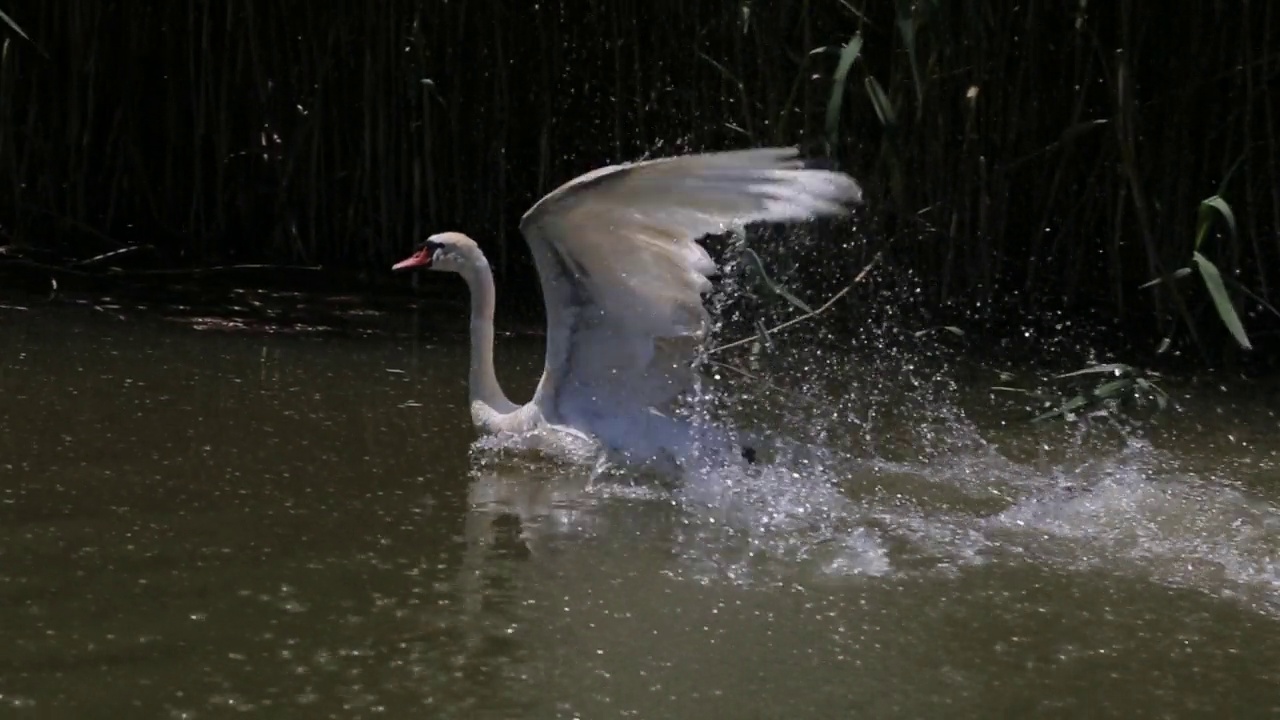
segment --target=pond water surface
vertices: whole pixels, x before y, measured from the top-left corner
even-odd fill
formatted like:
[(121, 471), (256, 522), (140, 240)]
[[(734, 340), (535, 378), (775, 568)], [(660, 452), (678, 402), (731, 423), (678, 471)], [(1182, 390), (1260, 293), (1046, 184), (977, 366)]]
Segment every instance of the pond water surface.
[[(0, 716), (33, 718), (366, 717), (425, 718), (765, 718), (1280, 717), (1280, 445), (1273, 390), (1244, 399), (1209, 388), (1189, 394), (1141, 431), (1084, 433), (1060, 423), (1034, 429), (994, 404), (985, 382), (959, 380), (934, 390), (899, 362), (895, 379), (829, 360), (803, 411), (768, 402), (749, 415), (765, 428), (807, 428), (809, 448), (745, 472), (726, 470), (669, 484), (601, 478), (503, 447), (475, 447), (466, 411), (464, 338), (416, 332), (409, 314), (384, 319), (391, 333), (308, 336), (202, 331), (147, 315), (119, 319), (89, 309), (0, 310)], [(542, 361), (539, 339), (502, 338), (499, 359), (507, 385), (531, 388)]]

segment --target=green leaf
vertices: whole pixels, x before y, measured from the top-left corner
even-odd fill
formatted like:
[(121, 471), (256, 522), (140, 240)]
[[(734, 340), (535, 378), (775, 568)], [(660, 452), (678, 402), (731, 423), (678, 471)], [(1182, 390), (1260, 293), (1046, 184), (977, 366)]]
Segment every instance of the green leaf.
[(862, 20), (866, 20), (865, 14), (857, 8), (848, 0), (838, 0), (842, 5), (855, 16)]
[(1061, 143), (1065, 143), (1072, 140), (1088, 131), (1107, 123), (1107, 119), (1094, 119), (1096, 120), (1083, 121), (1070, 126), (1062, 131), (1059, 141)]
[(912, 5), (912, 0), (897, 0), (896, 7), (896, 23), (907, 52), (909, 63), (917, 98), (917, 114), (923, 110), (923, 84), (921, 78), (916, 48), (916, 25)]
[(1228, 277), (1223, 279), (1229, 281), (1242, 292), (1257, 302), (1273, 314), (1280, 318), (1280, 309), (1278, 309), (1262, 297), (1252, 291), (1242, 283), (1232, 278)]
[(1241, 347), (1250, 351), (1252, 347), (1237, 313), (1229, 297), (1219, 270), (1211, 261), (1196, 251), (1193, 255), (1193, 260), (1198, 268), (1221, 319)]
[(1082, 395), (1077, 395), (1069, 400), (1058, 408), (1051, 410), (1033, 418), (1033, 422), (1043, 421), (1057, 416), (1061, 416), (1065, 417), (1074, 411), (1084, 406), (1088, 403), (1087, 399)]
[(760, 281), (771, 293), (784, 299), (807, 313), (813, 312), (809, 306), (782, 286), (770, 278), (760, 257), (750, 248), (746, 248), (743, 252), (750, 262)]
[(964, 337), (964, 331), (955, 326), (938, 326), (922, 329), (913, 333), (914, 337), (919, 338), (940, 330), (950, 333), (959, 337)]
[(0, 10), (0, 21), (2, 21), (23, 38), (29, 42), (33, 42), (29, 36), (4, 12)]
[(860, 52), (863, 42), (861, 34), (855, 34), (841, 51), (840, 58), (833, 76), (831, 92), (828, 101), (825, 119), (825, 129), (829, 145), (834, 148), (838, 139), (838, 131), (839, 119), (848, 74)]
[(1136, 382), (1139, 387), (1148, 392), (1155, 399), (1159, 409), (1163, 410), (1167, 407), (1168, 401), (1168, 395), (1163, 389), (1144, 378), (1137, 378)]
[(1103, 373), (1110, 374), (1126, 373), (1131, 371), (1133, 367), (1120, 363), (1110, 363), (1091, 366), (1083, 369), (1054, 376), (1056, 379), (1060, 379), (1085, 375), (1090, 374), (1099, 374)]
[(1202, 201), (1198, 210), (1197, 229), (1195, 245), (1195, 250), (1199, 250), (1211, 227), (1214, 211), (1221, 215), (1227, 223), (1230, 233), (1233, 238), (1237, 236), (1237, 226), (1233, 211), (1228, 203), (1221, 196), (1215, 195)]
[(1134, 384), (1133, 378), (1122, 378), (1101, 384), (1093, 390), (1094, 397), (1101, 399), (1107, 399), (1112, 397), (1120, 391)]
[[(1183, 267), (1170, 274), (1171, 279), (1177, 280), (1192, 274), (1191, 268), (1187, 267)], [(1156, 278), (1140, 286), (1139, 289), (1143, 289), (1154, 286), (1164, 281), (1163, 277)]]
[(896, 125), (896, 114), (882, 87), (873, 76), (868, 76), (865, 81), (866, 89), (878, 117), (884, 126), (891, 127)]
[(1227, 223), (1231, 234), (1233, 238), (1237, 236), (1238, 230), (1236, 221), (1233, 211), (1230, 206), (1224, 199), (1219, 196), (1212, 196), (1201, 203), (1212, 207), (1218, 211)]
[(1247, 149), (1237, 159), (1223, 177), (1218, 189), (1217, 195), (1223, 195), (1229, 182), (1248, 155)]
[(1053, 400), (1054, 396), (1039, 392), (1022, 388), (1006, 386), (992, 386), (990, 390), (1014, 393), (1029, 396), (1047, 403)]

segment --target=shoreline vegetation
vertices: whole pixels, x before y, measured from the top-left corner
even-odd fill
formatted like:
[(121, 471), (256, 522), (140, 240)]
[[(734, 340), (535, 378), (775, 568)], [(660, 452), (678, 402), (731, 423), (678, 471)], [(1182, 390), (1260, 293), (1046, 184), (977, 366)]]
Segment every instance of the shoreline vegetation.
[[(1132, 364), (1269, 373), (1280, 365), (1280, 11), (1271, 3), (1200, 0), (1173, 14), (1130, 0), (1109, 3), (805, 0), (542, 2), (404, 0), (326, 6), (283, 0), (215, 4), (57, 0), (22, 5), (0, 4), (0, 289), (33, 297), (137, 297), (150, 303), (229, 302), (251, 290), (361, 296), (374, 306), (420, 297), (451, 304), (456, 291), (446, 280), (391, 278), (388, 267), (430, 231), (461, 228), (479, 240), (499, 276), (500, 313), (519, 326), (537, 326), (541, 313), (536, 274), (515, 224), (526, 208), (557, 184), (602, 165), (682, 152), (789, 143), (859, 179), (868, 202), (855, 221), (753, 234), (750, 248), (775, 282), (813, 308), (845, 292), (816, 322), (852, 341), (890, 331), (980, 352), (1030, 353), (1086, 344)], [(789, 301), (768, 304), (755, 294), (725, 308), (738, 336), (804, 314)], [(714, 241), (733, 266), (740, 246)]]

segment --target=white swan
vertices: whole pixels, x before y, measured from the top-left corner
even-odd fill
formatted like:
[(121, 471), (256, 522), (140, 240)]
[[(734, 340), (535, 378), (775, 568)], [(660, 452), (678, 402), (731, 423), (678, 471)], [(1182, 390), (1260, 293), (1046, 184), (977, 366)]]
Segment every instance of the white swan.
[(859, 185), (846, 174), (805, 167), (795, 148), (763, 148), (668, 158), (603, 168), (578, 177), (545, 196), (524, 215), (519, 226), (530, 247), (540, 277), (548, 327), (544, 371), (531, 401), (520, 406), (508, 399), (497, 381), (493, 361), (495, 287), (489, 263), (475, 242), (459, 232), (432, 234), (410, 257), (392, 266), (395, 271), (418, 267), (460, 273), (471, 292), (470, 410), (474, 424), (484, 433), (525, 433), (539, 429), (593, 440), (633, 461), (681, 461), (701, 436), (690, 424), (667, 413), (673, 402), (694, 384), (696, 359), (710, 320), (702, 301), (717, 267), (696, 240), (753, 221), (787, 221), (843, 214), (862, 199)]

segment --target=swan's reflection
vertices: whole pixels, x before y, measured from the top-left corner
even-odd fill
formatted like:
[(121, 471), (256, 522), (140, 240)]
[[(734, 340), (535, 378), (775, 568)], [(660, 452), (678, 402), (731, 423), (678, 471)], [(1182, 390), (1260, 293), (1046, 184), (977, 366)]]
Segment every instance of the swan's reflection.
[[(528, 459), (482, 453), (469, 470), (466, 511), (462, 519), (461, 558), (439, 589), (446, 591), (437, 603), (407, 616), (412, 619), (406, 633), (397, 635), (396, 643), (405, 649), (403, 685), (433, 707), (466, 707), (470, 716), (522, 717), (554, 715), (554, 699), (539, 692), (535, 679), (547, 674), (547, 642), (541, 631), (549, 624), (550, 588), (557, 588), (557, 563), (574, 554), (573, 546), (585, 535), (595, 535), (584, 505), (595, 506), (588, 491), (590, 473), (530, 464)], [(557, 537), (565, 541), (548, 549)]]
[(472, 468), (468, 491), (468, 507), (464, 531), (469, 555), (526, 558), (541, 552), (540, 547), (548, 536), (571, 536), (590, 532), (590, 521), (585, 511), (590, 502), (586, 492), (592, 481), (591, 474), (582, 469), (561, 467), (552, 469), (523, 465), (487, 466)]

